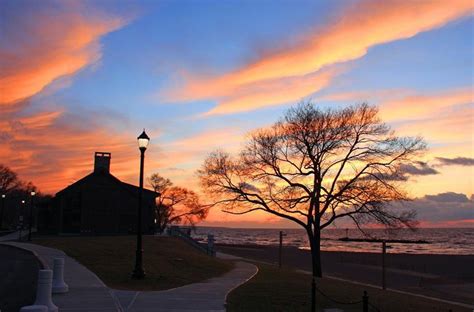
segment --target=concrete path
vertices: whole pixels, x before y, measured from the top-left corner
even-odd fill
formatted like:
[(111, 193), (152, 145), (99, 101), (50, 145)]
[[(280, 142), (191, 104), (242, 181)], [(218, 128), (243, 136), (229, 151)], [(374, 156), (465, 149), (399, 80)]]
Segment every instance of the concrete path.
[[(31, 251), (38, 257), (45, 267), (52, 267), (54, 257), (61, 257), (65, 258), (65, 268), (64, 275), (65, 281), (69, 286), (70, 291), (65, 294), (53, 295), (53, 302), (58, 306), (60, 311), (81, 312), (89, 312), (128, 311), (132, 312), (151, 311), (189, 312), (194, 311), (225, 311), (226, 297), (232, 290), (252, 278), (258, 271), (257, 267), (247, 262), (237, 261), (233, 270), (221, 276), (209, 279), (205, 281), (163, 291), (126, 291), (109, 289), (97, 276), (82, 265), (59, 250), (32, 244), (13, 242), (4, 242), (6, 244)], [(237, 257), (219, 253), (218, 257), (231, 260), (237, 260)]]
[[(0, 242), (12, 241), (16, 241), (18, 240), (20, 236), (20, 232), (18, 231), (16, 231), (6, 235), (0, 236)], [(21, 237), (23, 238), (27, 236), (28, 236), (28, 230), (23, 230), (21, 233)]]
[(252, 278), (257, 272), (257, 267), (247, 262), (236, 262), (234, 269), (224, 275), (204, 281), (169, 290), (161, 291), (133, 292), (117, 291), (114, 292), (121, 303), (124, 311), (137, 312), (146, 311), (154, 311), (158, 312), (165, 311), (175, 312), (180, 311), (203, 311), (225, 311), (226, 297), (230, 291)]
[(60, 311), (79, 312), (79, 311), (104, 312), (120, 311), (117, 303), (112, 293), (102, 281), (92, 272), (72, 258), (65, 255), (62, 251), (33, 244), (13, 242), (3, 242), (6, 244), (31, 251), (36, 255), (46, 268), (52, 268), (53, 264), (53, 258), (60, 257), (65, 259), (65, 266), (64, 277), (65, 281), (69, 286), (69, 292), (65, 294), (57, 294), (53, 295), (53, 303), (58, 306)]

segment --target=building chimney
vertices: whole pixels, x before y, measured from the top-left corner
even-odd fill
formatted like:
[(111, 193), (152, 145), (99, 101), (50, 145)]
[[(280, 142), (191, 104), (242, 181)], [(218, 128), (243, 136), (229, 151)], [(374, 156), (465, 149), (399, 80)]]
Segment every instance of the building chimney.
[(110, 173), (110, 165), (111, 153), (103, 152), (95, 152), (94, 172)]

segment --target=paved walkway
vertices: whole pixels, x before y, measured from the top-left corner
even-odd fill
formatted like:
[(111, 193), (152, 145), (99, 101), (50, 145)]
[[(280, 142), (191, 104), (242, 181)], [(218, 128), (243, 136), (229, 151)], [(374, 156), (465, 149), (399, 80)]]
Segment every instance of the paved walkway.
[[(0, 242), (12, 241), (16, 241), (19, 239), (20, 235), (19, 231), (16, 231), (6, 235), (0, 236)], [(28, 230), (23, 230), (21, 233), (21, 237), (23, 238), (27, 236), (28, 236)]]
[(85, 267), (72, 258), (65, 255), (62, 251), (55, 249), (27, 243), (9, 242), (2, 244), (6, 244), (31, 251), (36, 255), (46, 268), (52, 268), (53, 264), (53, 259), (56, 257), (65, 258), (64, 280), (69, 286), (69, 292), (64, 294), (53, 294), (53, 304), (57, 305), (60, 311), (77, 312), (83, 311), (98, 312), (98, 311), (105, 312), (120, 311), (113, 294), (99, 278)]
[[(226, 295), (232, 290), (252, 278), (258, 271), (257, 267), (247, 262), (237, 261), (233, 270), (219, 277), (173, 289), (161, 291), (146, 291), (142, 292), (114, 290), (107, 288), (103, 282), (93, 273), (72, 258), (65, 255), (62, 251), (33, 244), (13, 242), (4, 242), (6, 244), (29, 250), (36, 254), (45, 266), (52, 267), (54, 257), (63, 257), (65, 261), (64, 278), (70, 289), (68, 293), (53, 295), (53, 302), (59, 307), (60, 311), (80, 312), (85, 311), (93, 312), (124, 311), (136, 312), (143, 311), (157, 311), (184, 312), (197, 311), (201, 312), (208, 311), (225, 311)], [(236, 257), (218, 253), (218, 257), (232, 260), (236, 260)]]
[(205, 281), (188, 285), (170, 290), (160, 291), (135, 292), (123, 291), (114, 291), (121, 304), (125, 311), (135, 312), (142, 311), (155, 311), (159, 312), (164, 311), (168, 311), (172, 312), (177, 311), (225, 311), (225, 305), (227, 294), (233, 289), (244, 283), (254, 275), (257, 271), (256, 266), (245, 262), (236, 262), (235, 268), (231, 271), (219, 277), (209, 279)]

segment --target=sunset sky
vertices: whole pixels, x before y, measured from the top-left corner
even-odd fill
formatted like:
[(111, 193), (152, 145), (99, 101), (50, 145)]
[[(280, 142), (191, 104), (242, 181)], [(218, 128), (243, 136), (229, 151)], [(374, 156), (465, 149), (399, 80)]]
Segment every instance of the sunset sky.
[[(158, 172), (178, 185), (198, 190), (198, 183), (195, 173), (208, 153), (218, 148), (237, 153), (248, 131), (275, 123), (287, 108), (301, 100), (310, 100), (322, 108), (337, 107), (364, 102), (379, 106), (381, 117), (401, 135), (423, 135), (430, 149), (406, 186), (416, 200), (412, 203), (423, 226), (474, 226), (474, 169), (473, 32), (473, 0), (439, 1), (420, 0), (406, 1), (242, 1), (47, 1), (1, 0), (0, 5), (0, 162), (17, 172), (21, 179), (32, 181), (42, 192), (53, 194), (92, 171), (94, 151), (112, 152), (111, 172), (120, 179), (133, 184), (138, 184), (139, 153), (135, 139), (145, 127), (152, 143), (146, 153), (146, 175)], [(231, 216), (213, 210), (204, 225), (274, 227), (287, 225), (268, 215)]]

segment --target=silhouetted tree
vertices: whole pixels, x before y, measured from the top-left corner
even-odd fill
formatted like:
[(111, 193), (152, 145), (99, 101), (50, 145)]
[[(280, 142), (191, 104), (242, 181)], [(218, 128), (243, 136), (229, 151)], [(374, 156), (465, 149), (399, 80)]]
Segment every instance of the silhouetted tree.
[(9, 192), (14, 189), (17, 189), (20, 185), (21, 184), (16, 173), (11, 170), (11, 169), (4, 165), (0, 164), (0, 192), (1, 194), (5, 194)]
[(43, 202), (44, 195), (40, 193), (35, 185), (31, 182), (26, 182), (19, 179), (17, 174), (7, 166), (0, 164), (0, 194), (4, 194), (7, 195), (5, 201), (5, 206), (3, 211), (0, 211), (0, 215), (1, 223), (9, 227), (14, 225), (18, 216), (22, 213), (26, 213), (19, 211), (27, 205), (21, 205), (21, 200), (25, 200), (27, 202), (31, 198), (30, 191), (36, 191), (36, 203)]
[(170, 180), (155, 173), (148, 178), (148, 182), (153, 188), (157, 192), (161, 194), (157, 199), (155, 212), (157, 229), (160, 233), (170, 224), (183, 224), (194, 225), (197, 221), (205, 219), (209, 211), (209, 207), (201, 206), (198, 195), (194, 192), (185, 188), (174, 186)]
[(239, 215), (255, 211), (263, 211), (294, 222), (306, 230), (311, 249), (313, 277), (313, 300), (315, 292), (315, 277), (322, 277), (320, 250), (321, 231), (340, 218), (349, 218), (358, 227), (367, 222), (376, 222), (390, 227), (413, 226), (414, 213), (409, 211), (393, 211), (386, 204), (392, 201), (407, 200), (407, 196), (400, 187), (406, 176), (399, 166), (410, 164), (426, 146), (421, 138), (398, 137), (377, 117), (378, 109), (365, 104), (352, 106), (339, 110), (319, 110), (310, 103), (302, 103), (287, 111), (283, 119), (268, 128), (259, 130), (253, 134), (237, 158), (220, 151), (210, 154), (198, 172), (202, 186), (212, 199), (215, 206), (219, 206), (226, 212)]

